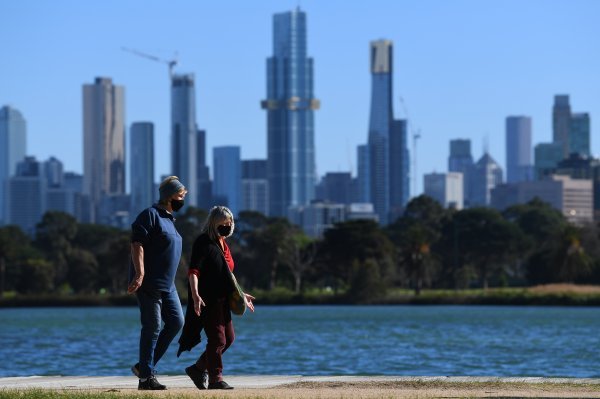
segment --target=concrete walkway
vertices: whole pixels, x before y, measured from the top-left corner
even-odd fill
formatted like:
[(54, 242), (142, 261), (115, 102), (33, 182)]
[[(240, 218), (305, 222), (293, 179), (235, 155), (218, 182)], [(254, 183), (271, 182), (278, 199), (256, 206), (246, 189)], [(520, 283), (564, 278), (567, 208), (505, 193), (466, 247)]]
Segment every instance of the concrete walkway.
[[(573, 384), (600, 384), (600, 378), (553, 378), (531, 377), (509, 377), (505, 378), (493, 377), (412, 377), (382, 376), (262, 376), (227, 376), (225, 381), (237, 388), (270, 388), (292, 383), (305, 382), (379, 382), (383, 381), (406, 382), (424, 381), (445, 383), (488, 382), (523, 383), (536, 384), (540, 383)], [(32, 376), (28, 377), (10, 377), (0, 378), (0, 389), (48, 388), (53, 389), (137, 389), (138, 379), (132, 376), (114, 376), (98, 377), (76, 376)], [(171, 388), (194, 388), (193, 382), (184, 374), (183, 376), (158, 376), (160, 382)]]

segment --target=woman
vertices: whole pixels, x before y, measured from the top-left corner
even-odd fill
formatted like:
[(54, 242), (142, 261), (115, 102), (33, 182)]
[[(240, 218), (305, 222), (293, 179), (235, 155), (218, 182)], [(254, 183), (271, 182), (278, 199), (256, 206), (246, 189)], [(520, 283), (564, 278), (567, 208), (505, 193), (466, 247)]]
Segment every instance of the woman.
[[(184, 323), (182, 308), (175, 286), (174, 281), (182, 250), (182, 239), (175, 228), (173, 214), (182, 208), (187, 191), (176, 176), (170, 176), (163, 181), (159, 188), (160, 198), (158, 203), (140, 213), (132, 225), (130, 275), (128, 292), (136, 294), (140, 310), (142, 328), (141, 328), (139, 348), (139, 362), (131, 368), (133, 372), (139, 378), (138, 390), (165, 390), (166, 386), (159, 383), (154, 375), (154, 368)], [(163, 321), (165, 326), (160, 329)]]
[[(179, 341), (180, 347), (178, 355), (183, 350), (189, 350), (200, 341), (200, 329), (204, 328), (207, 338), (206, 349), (195, 363), (184, 370), (199, 389), (234, 389), (222, 379), (223, 366), (222, 355), (233, 342), (235, 337), (229, 305), (227, 298), (233, 289), (228, 273), (234, 269), (234, 262), (226, 240), (234, 232), (234, 219), (231, 211), (223, 206), (216, 206), (211, 209), (200, 235), (194, 242), (189, 269), (188, 309), (183, 333)], [(254, 312), (253, 296), (244, 293), (247, 307)]]

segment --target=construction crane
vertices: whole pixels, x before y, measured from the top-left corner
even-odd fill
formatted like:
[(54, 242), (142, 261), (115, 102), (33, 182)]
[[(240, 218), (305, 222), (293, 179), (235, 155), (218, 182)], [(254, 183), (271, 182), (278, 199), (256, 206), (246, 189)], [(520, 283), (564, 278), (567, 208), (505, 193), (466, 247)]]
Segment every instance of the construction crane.
[[(417, 170), (417, 140), (421, 138), (421, 131), (419, 128), (415, 129), (413, 128), (414, 124), (413, 124), (409, 114), (408, 109), (405, 103), (403, 98), (400, 96), (399, 98), (401, 106), (405, 115), (407, 120), (407, 130), (410, 132), (412, 139), (412, 159), (413, 163), (412, 167), (413, 175), (413, 196), (416, 196), (417, 191), (418, 187)], [(410, 126), (409, 130), (408, 126)]]
[(159, 57), (142, 52), (137, 50), (124, 47), (121, 47), (122, 50), (133, 54), (143, 58), (162, 63), (167, 64), (169, 69), (169, 76), (172, 80), (173, 73), (173, 69), (178, 63), (177, 59), (177, 55), (171, 60), (166, 60)]

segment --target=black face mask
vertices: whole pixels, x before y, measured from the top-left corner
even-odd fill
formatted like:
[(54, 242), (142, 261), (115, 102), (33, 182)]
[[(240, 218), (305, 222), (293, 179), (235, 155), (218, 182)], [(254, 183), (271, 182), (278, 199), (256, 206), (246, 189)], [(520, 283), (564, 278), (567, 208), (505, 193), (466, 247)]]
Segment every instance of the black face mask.
[(226, 237), (227, 236), (231, 233), (232, 227), (233, 226), (219, 225), (217, 228), (217, 230), (220, 236)]
[(184, 205), (184, 200), (171, 199), (171, 206), (173, 210), (174, 211), (176, 212), (180, 210)]

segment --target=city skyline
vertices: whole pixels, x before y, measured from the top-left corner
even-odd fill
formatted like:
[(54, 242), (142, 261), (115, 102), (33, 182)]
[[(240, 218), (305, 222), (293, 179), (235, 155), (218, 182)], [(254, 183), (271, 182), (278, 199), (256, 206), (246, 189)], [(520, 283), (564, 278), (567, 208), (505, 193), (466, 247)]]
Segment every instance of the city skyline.
[[(598, 2), (505, 2), (501, 5), (481, 4), (474, 1), (457, 1), (450, 4), (376, 1), (365, 4), (305, 1), (299, 6), (308, 16), (308, 52), (315, 61), (315, 95), (323, 104), (315, 118), (316, 161), (318, 177), (332, 171), (351, 171), (356, 176), (356, 147), (364, 143), (368, 128), (370, 80), (367, 52), (370, 41), (385, 38), (395, 42), (393, 103), (398, 118), (409, 117), (409, 133), (418, 128), (423, 136), (417, 143), (417, 194), (422, 191), (422, 174), (446, 170), (447, 145), (436, 145), (454, 138), (471, 138), (474, 158), (480, 158), (486, 139), (492, 155), (505, 170), (504, 123), (508, 115), (525, 115), (532, 118), (532, 144), (552, 141), (552, 105), (555, 94), (569, 94), (573, 110), (589, 113), (592, 124), (592, 156), (599, 156), (599, 143), (593, 139), (594, 120), (599, 117), (600, 59), (592, 41), (600, 32), (592, 17), (600, 11)], [(52, 5), (24, 2), (0, 5), (0, 12), (11, 17), (0, 28), (0, 34), (11, 39), (5, 50), (9, 55), (0, 67), (0, 105), (10, 105), (19, 110), (28, 124), (28, 154), (44, 160), (54, 155), (63, 161), (66, 170), (82, 173), (82, 131), (80, 87), (98, 76), (110, 77), (116, 85), (125, 86), (126, 128), (141, 120), (155, 123), (156, 177), (169, 172), (169, 84), (167, 67), (121, 51), (125, 45), (169, 60), (178, 51), (177, 73), (192, 73), (196, 76), (197, 127), (206, 131), (206, 149), (226, 145), (240, 145), (243, 159), (266, 158), (266, 116), (257, 103), (264, 98), (266, 58), (270, 55), (272, 14), (294, 10), (298, 2), (227, 2), (221, 5), (200, 5), (182, 2), (190, 13), (176, 13), (178, 8), (149, 3), (132, 11), (112, 1), (100, 10), (87, 5), (59, 1)], [(110, 30), (102, 30), (102, 22), (109, 14), (114, 20)], [(38, 39), (40, 33), (47, 37), (44, 45)], [(330, 20), (335, 13), (335, 30)]]

